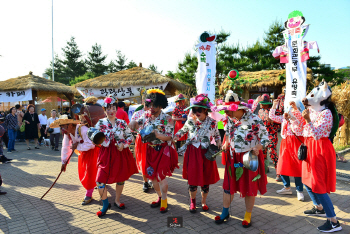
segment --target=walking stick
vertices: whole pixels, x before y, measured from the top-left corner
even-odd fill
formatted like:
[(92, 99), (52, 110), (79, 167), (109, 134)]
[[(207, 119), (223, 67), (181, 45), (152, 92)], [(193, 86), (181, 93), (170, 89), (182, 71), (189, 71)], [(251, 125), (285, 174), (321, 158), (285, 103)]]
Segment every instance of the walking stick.
[[(59, 178), (63, 171), (61, 169), (61, 171), (58, 175), (56, 179), (48, 190), (40, 199), (41, 201), (43, 199), (46, 194), (50, 191), (55, 184)], [(74, 150), (68, 158), (67, 161), (68, 163), (70, 159), (74, 152)]]

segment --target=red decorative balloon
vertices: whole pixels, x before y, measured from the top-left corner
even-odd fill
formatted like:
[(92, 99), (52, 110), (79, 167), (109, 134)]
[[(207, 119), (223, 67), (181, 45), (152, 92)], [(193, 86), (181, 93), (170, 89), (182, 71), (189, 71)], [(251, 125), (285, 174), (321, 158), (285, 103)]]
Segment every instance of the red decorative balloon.
[(234, 70), (233, 70), (229, 72), (229, 77), (231, 78), (235, 78), (237, 76), (237, 72)]

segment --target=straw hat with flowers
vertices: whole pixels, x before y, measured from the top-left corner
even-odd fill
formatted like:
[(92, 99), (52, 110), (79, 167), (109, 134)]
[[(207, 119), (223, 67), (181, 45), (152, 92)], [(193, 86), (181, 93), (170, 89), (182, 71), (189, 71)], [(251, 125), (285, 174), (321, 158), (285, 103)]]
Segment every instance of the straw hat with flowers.
[(241, 109), (245, 110), (249, 110), (251, 105), (253, 102), (253, 100), (248, 100), (248, 104), (241, 101), (240, 100), (239, 96), (231, 90), (229, 90), (226, 95), (224, 101), (220, 104), (222, 105), (212, 107), (212, 110), (217, 112), (223, 110), (236, 111)]
[(185, 109), (185, 111), (186, 111), (193, 108), (194, 107), (200, 107), (206, 109), (208, 109), (209, 113), (211, 110), (211, 108), (213, 105), (210, 101), (207, 94), (200, 94), (196, 96), (190, 106)]

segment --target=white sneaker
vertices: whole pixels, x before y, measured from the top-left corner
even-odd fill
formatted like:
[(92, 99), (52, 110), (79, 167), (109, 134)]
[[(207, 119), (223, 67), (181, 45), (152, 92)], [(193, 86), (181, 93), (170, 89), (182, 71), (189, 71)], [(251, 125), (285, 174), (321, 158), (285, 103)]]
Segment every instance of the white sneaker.
[(298, 201), (304, 201), (304, 196), (303, 192), (297, 191), (297, 197)]
[(276, 193), (284, 195), (285, 194), (292, 194), (292, 190), (289, 188), (290, 189), (286, 189), (284, 186), (281, 190), (277, 190)]

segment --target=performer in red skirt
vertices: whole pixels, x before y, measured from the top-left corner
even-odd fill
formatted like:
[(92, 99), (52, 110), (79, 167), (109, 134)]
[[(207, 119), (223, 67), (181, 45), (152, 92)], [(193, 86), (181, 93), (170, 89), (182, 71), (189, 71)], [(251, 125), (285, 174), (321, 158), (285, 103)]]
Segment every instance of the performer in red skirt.
[[(167, 199), (168, 184), (165, 176), (171, 176), (176, 167), (178, 169), (178, 156), (173, 143), (171, 141), (173, 133), (173, 122), (171, 117), (162, 112), (163, 108), (167, 107), (168, 102), (164, 92), (158, 89), (151, 89), (147, 91), (145, 106), (150, 107), (150, 111), (145, 112), (137, 121), (131, 121), (129, 125), (132, 130), (142, 129), (141, 132), (145, 131), (145, 135), (143, 138), (144, 142), (147, 142), (146, 152), (144, 152), (146, 159), (144, 170), (148, 179), (152, 180), (153, 186), (159, 198), (150, 205), (154, 208), (161, 206), (160, 210), (161, 214), (167, 212), (168, 208)], [(143, 147), (139, 149), (144, 149)]]
[(185, 134), (189, 133), (189, 137), (183, 147), (178, 152), (185, 151), (183, 166), (183, 178), (188, 180), (189, 192), (191, 199), (189, 210), (192, 214), (196, 212), (196, 200), (197, 186), (201, 186), (202, 196), (202, 209), (205, 211), (209, 210), (206, 201), (209, 191), (209, 185), (215, 183), (220, 180), (217, 165), (215, 160), (213, 161), (208, 160), (205, 156), (213, 139), (219, 148), (221, 148), (221, 138), (217, 126), (217, 122), (208, 116), (208, 112), (210, 111), (210, 101), (207, 94), (201, 94), (196, 96), (192, 105), (187, 110), (191, 109), (196, 118), (189, 118), (181, 129), (175, 134), (174, 139), (175, 140), (181, 139)]
[[(188, 107), (185, 104), (185, 99), (186, 99), (183, 94), (179, 94), (175, 101), (176, 105), (176, 106), (174, 109), (172, 117), (175, 122), (175, 126), (174, 133), (175, 134), (183, 127), (187, 119), (187, 117), (189, 113), (189, 109), (185, 109)], [(177, 150), (180, 148), (181, 144), (182, 141), (186, 141), (188, 136), (186, 135), (188, 134), (185, 134), (177, 141), (176, 146)]]
[[(295, 181), (296, 189), (297, 193), (297, 197), (299, 201), (304, 201), (303, 186), (301, 179), (301, 172), (302, 162), (298, 158), (298, 150), (301, 144), (304, 140), (303, 135), (303, 129), (299, 127), (298, 123), (298, 119), (302, 119), (301, 114), (296, 105), (295, 102), (289, 102), (292, 107), (292, 115), (298, 118), (294, 117), (291, 120), (291, 116), (287, 113), (283, 115), (276, 115), (276, 109), (281, 100), (278, 99), (274, 100), (273, 105), (269, 113), (269, 118), (278, 123), (282, 123), (282, 141), (280, 147), (280, 151), (277, 169), (276, 173), (280, 175), (284, 185), (282, 189), (275, 191), (279, 194), (285, 195), (286, 194), (292, 194), (292, 190), (290, 188), (290, 181), (289, 176), (293, 176)], [(290, 125), (294, 125), (292, 132)]]
[[(143, 191), (146, 192), (152, 187), (152, 182), (148, 180), (146, 176), (146, 172), (144, 171), (146, 160), (146, 156), (145, 154), (147, 145), (141, 141), (141, 136), (138, 134), (135, 141), (135, 153), (136, 161), (138, 169), (142, 174), (143, 180), (144, 180), (143, 187)], [(142, 109), (134, 113), (131, 119), (131, 121), (137, 121), (145, 112), (149, 110), (149, 109), (150, 108), (145, 105), (144, 101), (145, 95), (143, 98)], [(142, 129), (137, 129), (140, 130)]]
[(339, 125), (338, 115), (334, 103), (330, 102), (332, 93), (330, 88), (326, 82), (322, 81), (319, 85), (312, 90), (303, 100), (303, 103), (308, 109), (303, 110), (302, 115), (306, 122), (303, 133), (305, 140), (305, 144), (307, 147), (307, 157), (302, 163), (302, 181), (305, 186), (314, 205), (311, 210), (304, 211), (304, 214), (311, 215), (327, 216), (327, 220), (324, 225), (317, 227), (320, 232), (333, 232), (343, 230), (339, 222), (336, 217), (333, 204), (328, 194), (336, 191), (336, 154), (333, 146), (329, 138), (335, 134)]
[[(265, 194), (267, 181), (264, 165), (264, 158), (262, 150), (269, 142), (268, 133), (261, 119), (249, 111), (248, 107), (241, 102), (237, 94), (230, 91), (226, 95), (224, 104), (216, 109), (219, 111), (224, 109), (227, 116), (227, 123), (225, 127), (226, 137), (225, 145), (222, 147), (226, 151), (221, 155), (226, 158), (226, 162), (223, 187), (224, 191), (223, 198), (223, 207), (222, 214), (214, 219), (217, 224), (221, 224), (230, 217), (228, 210), (235, 193), (239, 192), (241, 197), (245, 198), (246, 210), (242, 225), (246, 228), (251, 226), (251, 215), (255, 201), (255, 197), (259, 190), (261, 195)], [(257, 171), (253, 172), (243, 166), (243, 155), (250, 151), (258, 157), (259, 165)]]
[(107, 117), (99, 120), (95, 127), (98, 131), (103, 132), (106, 138), (102, 144), (98, 158), (97, 166), (98, 168), (96, 180), (100, 195), (103, 202), (103, 208), (96, 215), (100, 217), (105, 215), (107, 211), (111, 206), (108, 201), (107, 194), (106, 184), (111, 184), (116, 183), (116, 196), (114, 206), (120, 209), (125, 209), (125, 204), (120, 202), (120, 197), (124, 187), (125, 181), (129, 179), (130, 176), (138, 172), (134, 158), (128, 146), (133, 142), (133, 137), (129, 128), (124, 120), (116, 119), (117, 101), (114, 97), (107, 97), (104, 101), (104, 106)]
[[(98, 146), (95, 150), (95, 145), (88, 138), (86, 133), (88, 129), (85, 125), (79, 125), (80, 121), (76, 120), (68, 119), (64, 119), (66, 115), (62, 115), (60, 119), (55, 120), (50, 126), (50, 128), (54, 128), (61, 127), (63, 134), (64, 134), (62, 142), (61, 157), (62, 164), (61, 171), (66, 171), (66, 167), (68, 163), (67, 159), (75, 149), (77, 149), (76, 153), (78, 154), (78, 168), (79, 178), (86, 191), (85, 197), (82, 201), (82, 205), (86, 205), (92, 201), (92, 195), (94, 188), (96, 185), (95, 181), (96, 173), (97, 169), (96, 164), (98, 153)], [(85, 135), (80, 135), (79, 132), (80, 132)]]

